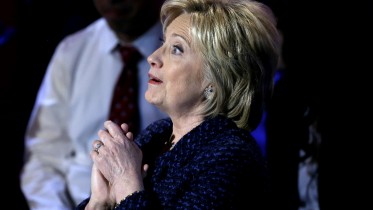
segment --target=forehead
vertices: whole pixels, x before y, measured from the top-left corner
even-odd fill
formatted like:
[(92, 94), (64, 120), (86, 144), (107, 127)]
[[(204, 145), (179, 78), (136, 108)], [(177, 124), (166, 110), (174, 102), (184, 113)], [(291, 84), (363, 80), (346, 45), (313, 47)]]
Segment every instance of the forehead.
[(175, 33), (184, 37), (184, 38), (188, 38), (188, 41), (190, 41), (190, 25), (191, 27), (190, 15), (188, 14), (181, 14), (181, 15), (175, 18), (166, 29), (166, 33), (167, 35), (171, 35)]
[(187, 24), (191, 23), (190, 22), (190, 14), (184, 14), (186, 13), (182, 14), (178, 16), (173, 20), (171, 24), (173, 23), (178, 24), (182, 23)]

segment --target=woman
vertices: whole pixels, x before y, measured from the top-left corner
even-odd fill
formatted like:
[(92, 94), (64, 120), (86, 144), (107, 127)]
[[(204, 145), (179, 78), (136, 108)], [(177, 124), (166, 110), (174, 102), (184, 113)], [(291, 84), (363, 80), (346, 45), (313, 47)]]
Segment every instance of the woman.
[(164, 3), (161, 10), (164, 38), (164, 44), (147, 58), (150, 65), (148, 89), (145, 94), (146, 100), (168, 114), (169, 118), (154, 122), (133, 141), (133, 135), (126, 124), (119, 126), (110, 121), (104, 123), (106, 130), (100, 130), (98, 134), (101, 139), (94, 142), (91, 156), (94, 163), (91, 181), (91, 197), (80, 204), (76, 209), (238, 209), (245, 205), (249, 209), (263, 209), (266, 201), (267, 185), (265, 166), (260, 150), (249, 131), (256, 126), (248, 122), (253, 108), (262, 106), (262, 100), (271, 86), (272, 76), (278, 59), (279, 43), (274, 17), (269, 8), (257, 2), (244, 0), (231, 1), (223, 0), (169, 0)]

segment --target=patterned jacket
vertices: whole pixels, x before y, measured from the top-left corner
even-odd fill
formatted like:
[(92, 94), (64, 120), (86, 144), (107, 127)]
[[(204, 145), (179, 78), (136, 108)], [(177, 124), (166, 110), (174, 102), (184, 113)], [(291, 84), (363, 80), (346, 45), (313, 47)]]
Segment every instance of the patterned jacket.
[[(237, 128), (234, 122), (222, 115), (206, 120), (181, 138), (172, 150), (161, 152), (165, 142), (170, 136), (172, 132), (172, 123), (169, 118), (156, 121), (145, 129), (135, 140), (142, 149), (144, 156), (143, 161), (150, 166), (144, 181), (145, 190), (131, 195), (121, 202), (116, 208), (117, 210), (132, 209), (202, 209), (210, 210), (215, 209), (264, 209), (269, 188), (265, 161), (255, 140), (248, 131)], [(77, 209), (83, 209), (89, 198), (78, 205)]]

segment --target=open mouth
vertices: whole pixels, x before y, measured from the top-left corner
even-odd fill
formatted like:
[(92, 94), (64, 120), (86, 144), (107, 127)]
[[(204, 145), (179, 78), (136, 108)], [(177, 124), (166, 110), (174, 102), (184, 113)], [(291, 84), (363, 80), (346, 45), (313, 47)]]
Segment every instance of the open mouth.
[(149, 83), (152, 84), (158, 84), (163, 83), (161, 82), (163, 81), (149, 73), (148, 75), (149, 79)]

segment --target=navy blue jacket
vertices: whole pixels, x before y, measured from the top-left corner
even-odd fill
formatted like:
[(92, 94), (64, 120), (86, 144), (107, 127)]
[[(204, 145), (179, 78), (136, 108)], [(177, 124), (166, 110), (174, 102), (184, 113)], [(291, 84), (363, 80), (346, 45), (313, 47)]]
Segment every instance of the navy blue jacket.
[[(267, 202), (268, 184), (268, 179), (265, 162), (261, 154), (260, 149), (248, 131), (237, 128), (234, 122), (221, 115), (212, 119), (208, 119), (188, 133), (178, 142), (172, 150), (163, 152), (164, 144), (169, 138), (172, 132), (172, 123), (170, 119), (159, 120), (147, 127), (136, 139), (144, 154), (143, 161), (151, 166), (144, 181), (145, 190), (134, 194), (126, 198), (116, 209), (204, 209), (208, 210), (217, 209), (263, 209)], [(78, 205), (77, 209), (83, 209), (89, 198)]]

